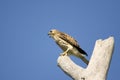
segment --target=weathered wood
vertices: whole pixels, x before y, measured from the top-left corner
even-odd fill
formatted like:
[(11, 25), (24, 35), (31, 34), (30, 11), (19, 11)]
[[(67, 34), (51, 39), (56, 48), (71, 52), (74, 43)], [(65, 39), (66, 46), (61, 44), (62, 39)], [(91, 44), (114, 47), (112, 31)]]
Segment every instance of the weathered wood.
[(101, 39), (96, 41), (95, 47), (94, 48), (93, 53), (89, 62), (88, 66), (85, 68), (84, 68), (80, 66), (79, 66), (72, 61), (69, 57), (70, 56), (59, 56), (58, 59), (58, 66), (68, 75), (75, 80), (106, 80), (107, 75), (110, 64), (111, 59), (114, 47), (114, 38), (112, 37), (107, 38), (109, 39), (101, 40)]

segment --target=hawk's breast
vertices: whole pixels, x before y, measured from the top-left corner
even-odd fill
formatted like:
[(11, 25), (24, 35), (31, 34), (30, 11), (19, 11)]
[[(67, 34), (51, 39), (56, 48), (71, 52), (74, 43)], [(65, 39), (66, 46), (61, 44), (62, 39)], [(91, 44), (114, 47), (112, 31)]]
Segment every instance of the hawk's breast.
[(67, 42), (61, 39), (61, 40), (56, 41), (56, 43), (59, 45), (57, 46), (61, 46), (59, 47), (64, 51), (66, 51), (68, 47), (67, 45), (69, 45)]

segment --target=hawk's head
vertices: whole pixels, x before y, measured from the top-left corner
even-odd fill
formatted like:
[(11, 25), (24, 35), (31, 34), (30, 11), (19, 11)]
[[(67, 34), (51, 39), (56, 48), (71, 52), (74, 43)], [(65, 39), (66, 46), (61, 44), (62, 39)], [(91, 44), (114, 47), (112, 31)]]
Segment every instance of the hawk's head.
[(59, 31), (55, 29), (51, 29), (53, 30), (49, 31), (48, 35), (51, 37), (55, 36), (58, 32), (59, 34)]

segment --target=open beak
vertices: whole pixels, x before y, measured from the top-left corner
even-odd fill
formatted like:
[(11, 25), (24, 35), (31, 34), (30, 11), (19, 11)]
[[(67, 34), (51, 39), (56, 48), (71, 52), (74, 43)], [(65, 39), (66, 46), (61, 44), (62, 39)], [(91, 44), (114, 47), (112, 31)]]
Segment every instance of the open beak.
[(49, 38), (51, 38), (50, 31), (48, 34)]

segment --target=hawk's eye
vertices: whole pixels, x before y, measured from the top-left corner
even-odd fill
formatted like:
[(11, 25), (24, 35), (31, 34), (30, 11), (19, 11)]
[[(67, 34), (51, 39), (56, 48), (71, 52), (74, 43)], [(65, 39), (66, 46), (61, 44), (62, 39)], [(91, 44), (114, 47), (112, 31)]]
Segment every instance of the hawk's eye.
[(52, 33), (52, 31), (49, 32)]

